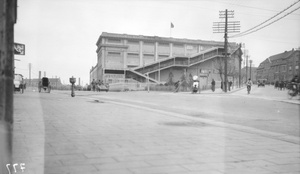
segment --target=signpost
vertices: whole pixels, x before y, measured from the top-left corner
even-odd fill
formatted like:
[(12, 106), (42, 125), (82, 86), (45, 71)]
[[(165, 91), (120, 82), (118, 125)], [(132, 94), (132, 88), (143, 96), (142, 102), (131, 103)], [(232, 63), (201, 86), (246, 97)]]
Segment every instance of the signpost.
[(25, 44), (15, 43), (14, 44), (14, 54), (17, 55), (25, 55)]

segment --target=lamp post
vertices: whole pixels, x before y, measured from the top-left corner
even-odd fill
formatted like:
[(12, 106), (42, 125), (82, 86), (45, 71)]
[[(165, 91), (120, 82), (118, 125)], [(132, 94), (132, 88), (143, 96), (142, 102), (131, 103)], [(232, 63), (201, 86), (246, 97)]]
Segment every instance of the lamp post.
[(75, 96), (74, 89), (74, 85), (76, 82), (76, 78), (75, 78), (72, 76), (69, 80), (72, 85), (71, 88), (71, 96), (74, 97)]

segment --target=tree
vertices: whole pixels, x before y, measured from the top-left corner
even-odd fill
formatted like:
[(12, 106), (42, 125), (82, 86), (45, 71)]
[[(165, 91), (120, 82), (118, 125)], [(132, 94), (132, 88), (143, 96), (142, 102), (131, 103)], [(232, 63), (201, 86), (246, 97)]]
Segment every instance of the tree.
[[(221, 81), (224, 82), (225, 80), (225, 63), (224, 58), (220, 57), (213, 60), (213, 66), (216, 71), (217, 71), (220, 76)], [(238, 78), (238, 73), (237, 69), (238, 69), (235, 65), (235, 58), (229, 57), (227, 60), (227, 79), (229, 75), (236, 79)], [(228, 78), (227, 81), (228, 83)]]
[(182, 88), (183, 86), (185, 90), (186, 92), (188, 85), (189, 87), (188, 79), (186, 74), (186, 70), (184, 70), (183, 73), (180, 78)]
[(174, 85), (173, 78), (174, 76), (171, 70), (169, 73), (169, 76), (166, 84), (169, 86)]

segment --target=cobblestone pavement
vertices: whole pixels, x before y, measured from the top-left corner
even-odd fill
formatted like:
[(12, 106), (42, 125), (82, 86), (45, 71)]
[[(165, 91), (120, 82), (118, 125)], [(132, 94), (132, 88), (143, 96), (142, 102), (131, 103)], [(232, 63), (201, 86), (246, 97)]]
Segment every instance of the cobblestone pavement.
[[(253, 129), (245, 131), (245, 127), (222, 122), (190, 117), (181, 113), (166, 111), (130, 103), (123, 103), (111, 100), (99, 99), (90, 93), (79, 93), (74, 99), (64, 92), (40, 93), (27, 91), (23, 94), (14, 94), (14, 101), (15, 105), (14, 114), (15, 121), (14, 130), (13, 149), (14, 153), (13, 162), (20, 163), (25, 163), (25, 174), (29, 173), (38, 174), (44, 173), (51, 174), (90, 174), (152, 174), (156, 173), (163, 174), (242, 174), (288, 174), (300, 173), (300, 151), (298, 139), (278, 138), (278, 136), (286, 136), (277, 133), (267, 134), (263, 131)], [(150, 101), (149, 105), (156, 104)], [(135, 97), (133, 92), (132, 99)]]

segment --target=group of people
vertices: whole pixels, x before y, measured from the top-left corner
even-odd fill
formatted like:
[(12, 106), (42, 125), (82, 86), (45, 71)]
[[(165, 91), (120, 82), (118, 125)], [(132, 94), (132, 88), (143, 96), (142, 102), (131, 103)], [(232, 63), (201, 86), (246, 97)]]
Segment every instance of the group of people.
[[(227, 83), (227, 87), (228, 91), (230, 91), (232, 87), (232, 83), (233, 85), (232, 81), (230, 81)], [(221, 81), (221, 89), (224, 90), (225, 90), (225, 82)], [(214, 82), (214, 79), (213, 80)], [(214, 91), (214, 90), (213, 89), (213, 91)]]
[(93, 82), (92, 80), (91, 85), (92, 91), (97, 91), (97, 86), (99, 85), (103, 85), (104, 84), (102, 80), (97, 81), (99, 82), (95, 81), (95, 79), (93, 79)]
[[(192, 93), (194, 93), (198, 92), (200, 84), (198, 83), (200, 83), (199, 80), (195, 80), (194, 78), (193, 84), (191, 90), (192, 88)], [(178, 92), (180, 88), (182, 82), (181, 81), (177, 81), (174, 85), (175, 87), (175, 91), (173, 92)], [(215, 89), (216, 83), (214, 79), (212, 79), (211, 84), (211, 89), (214, 93)], [(233, 82), (232, 84), (232, 81), (229, 81), (227, 87), (229, 91), (231, 90), (232, 86)], [(221, 89), (224, 90), (225, 82), (222, 81), (221, 84)]]
[(284, 89), (288, 88), (288, 84), (291, 83), (300, 83), (299, 79), (297, 75), (295, 75), (290, 82), (286, 81), (276, 81), (274, 84), (274, 88), (280, 90), (286, 90)]

